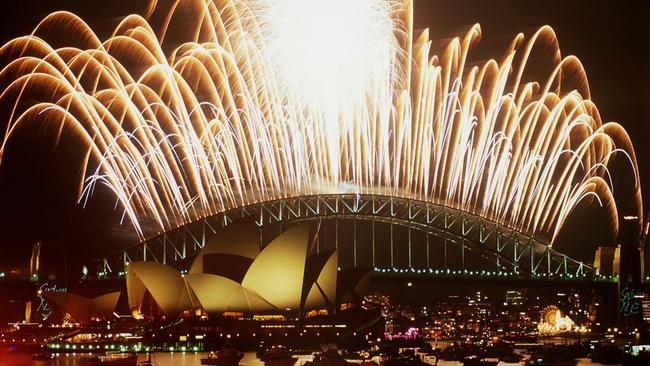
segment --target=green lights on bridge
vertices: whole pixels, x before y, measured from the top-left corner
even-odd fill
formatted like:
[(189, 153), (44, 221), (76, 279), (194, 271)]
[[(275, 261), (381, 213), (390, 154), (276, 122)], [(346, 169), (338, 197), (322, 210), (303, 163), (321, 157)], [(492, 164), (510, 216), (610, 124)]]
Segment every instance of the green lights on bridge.
[(509, 278), (518, 279), (523, 278), (545, 280), (551, 279), (558, 280), (588, 280), (614, 282), (618, 280), (618, 275), (610, 275), (588, 274), (584, 273), (580, 274), (544, 272), (527, 274), (528, 273), (520, 273), (516, 271), (509, 271), (469, 270), (465, 269), (461, 270), (443, 269), (419, 269), (411, 268), (407, 269), (399, 268), (388, 268), (374, 267), (375, 273), (384, 274), (410, 275), (439, 276), (481, 277), (488, 278)]

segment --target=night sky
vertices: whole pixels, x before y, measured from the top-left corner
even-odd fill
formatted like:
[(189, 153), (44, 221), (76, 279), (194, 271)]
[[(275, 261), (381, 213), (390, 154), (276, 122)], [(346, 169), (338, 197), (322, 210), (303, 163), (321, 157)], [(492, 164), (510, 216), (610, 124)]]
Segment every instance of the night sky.
[[(557, 33), (563, 55), (575, 54), (587, 69), (593, 99), (599, 109), (604, 121), (618, 121), (625, 127), (633, 140), (640, 166), (646, 213), (650, 204), (650, 92), (650, 3), (633, 1), (533, 1), (485, 0), (466, 1), (459, 0), (415, 1), (415, 28), (430, 27), (431, 38), (442, 43), (452, 37), (462, 35), (473, 23), (481, 23), (484, 38), (471, 56), (472, 61), (480, 61), (490, 57), (499, 57), (512, 38), (520, 31), (530, 37), (541, 25), (550, 24)], [(114, 251), (136, 239), (124, 234), (131, 231), (129, 223), (119, 226), (119, 215), (113, 209), (114, 200), (110, 197), (96, 196), (85, 210), (76, 205), (75, 183), (79, 180), (78, 148), (73, 141), (63, 140), (55, 150), (47, 137), (35, 130), (32, 135), (21, 137), (12, 144), (0, 168), (0, 266), (26, 256), (35, 240), (61, 240), (66, 242), (66, 250), (73, 259), (80, 260)], [(69, 10), (79, 15), (104, 39), (123, 16), (135, 12), (143, 13), (149, 2), (144, 0), (91, 1), (87, 0), (22, 0), (16, 2), (0, 1), (0, 43), (30, 32), (43, 17), (55, 10)]]

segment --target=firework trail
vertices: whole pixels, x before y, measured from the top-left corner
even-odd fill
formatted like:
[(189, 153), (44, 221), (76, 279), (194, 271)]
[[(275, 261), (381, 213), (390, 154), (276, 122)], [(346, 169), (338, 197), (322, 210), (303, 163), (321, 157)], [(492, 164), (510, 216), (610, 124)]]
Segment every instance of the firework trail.
[[(5, 154), (7, 143), (26, 125), (45, 125), (56, 142), (64, 130), (73, 132), (86, 147), (83, 178), (79, 183), (79, 201), (84, 205), (98, 188), (111, 190), (124, 216), (142, 239), (226, 210), (265, 200), (322, 193), (349, 192), (395, 195), (432, 202), (468, 211), (529, 234), (556, 237), (570, 213), (582, 201), (603, 207), (611, 217), (613, 231), (618, 230), (619, 211), (614, 200), (610, 163), (624, 160), (633, 179), (631, 212), (641, 218), (641, 201), (636, 159), (629, 137), (620, 124), (603, 123), (591, 97), (584, 69), (576, 57), (561, 57), (556, 36), (550, 26), (539, 29), (528, 41), (518, 34), (500, 59), (469, 65), (468, 54), (482, 34), (478, 25), (451, 41), (440, 55), (433, 55), (428, 31), (413, 32), (411, 2), (390, 0), (343, 0), (321, 1), (275, 0), (224, 1), (182, 0), (174, 3), (157, 34), (145, 19), (134, 14), (123, 19), (108, 39), (101, 41), (83, 21), (69, 12), (55, 12), (41, 21), (31, 35), (14, 39), (0, 48), (2, 121), (7, 121), (0, 157)], [(546, 70), (540, 79), (530, 70)], [(535, 59), (542, 49), (546, 56)]]

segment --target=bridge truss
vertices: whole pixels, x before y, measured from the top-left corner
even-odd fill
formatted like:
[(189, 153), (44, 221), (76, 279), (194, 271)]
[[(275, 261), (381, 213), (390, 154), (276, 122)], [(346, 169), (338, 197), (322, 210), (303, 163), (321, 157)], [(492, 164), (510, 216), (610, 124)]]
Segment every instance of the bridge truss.
[[(372, 265), (376, 271), (427, 271), (431, 273), (479, 273), (477, 268), (468, 270), (466, 259), (468, 255), (480, 258), (488, 269), (487, 273), (534, 277), (562, 277), (589, 278), (596, 274), (594, 269), (553, 249), (542, 239), (529, 236), (485, 218), (459, 210), (423, 201), (389, 196), (364, 194), (326, 194), (284, 199), (259, 203), (227, 211), (175, 229), (134, 245), (97, 261), (96, 266), (100, 278), (124, 273), (126, 264), (133, 261), (150, 260), (177, 267), (183, 267), (220, 228), (237, 219), (250, 217), (260, 228), (260, 236), (264, 228), (289, 225), (299, 222), (333, 220), (336, 226), (335, 245), (352, 245), (352, 266), (359, 265), (357, 256), (359, 245), (356, 232), (357, 222), (370, 221), (373, 227), (371, 242)], [(381, 269), (378, 265), (375, 235), (375, 223), (383, 223), (390, 226), (390, 264)], [(413, 252), (412, 231), (425, 235), (427, 263), (418, 267), (413, 265)], [(354, 225), (354, 237), (352, 242), (339, 243), (338, 224), (343, 221), (352, 221)], [(397, 264), (394, 258), (394, 248), (408, 246), (408, 260)], [(432, 266), (430, 262), (431, 250), (441, 250), (442, 265)], [(397, 226), (407, 229), (408, 239), (395, 239), (392, 229)], [(443, 247), (432, 247), (429, 239), (444, 243)], [(453, 255), (459, 259), (452, 266), (446, 258)]]

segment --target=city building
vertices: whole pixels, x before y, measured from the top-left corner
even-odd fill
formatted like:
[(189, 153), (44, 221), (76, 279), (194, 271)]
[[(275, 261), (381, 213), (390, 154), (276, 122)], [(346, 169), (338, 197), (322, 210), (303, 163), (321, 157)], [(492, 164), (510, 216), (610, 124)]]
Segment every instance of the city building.
[(643, 321), (647, 324), (650, 324), (650, 295), (646, 293), (646, 294), (643, 295), (643, 299), (641, 301), (641, 309), (642, 317)]
[(524, 298), (521, 291), (517, 290), (507, 290), (505, 295), (506, 297), (506, 304), (512, 306), (519, 306), (523, 305), (524, 301)]

